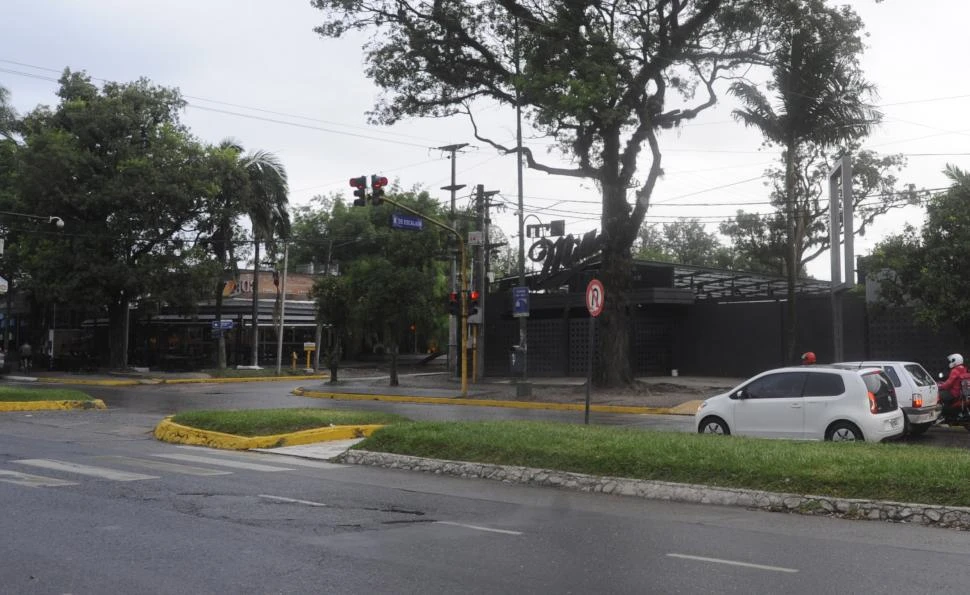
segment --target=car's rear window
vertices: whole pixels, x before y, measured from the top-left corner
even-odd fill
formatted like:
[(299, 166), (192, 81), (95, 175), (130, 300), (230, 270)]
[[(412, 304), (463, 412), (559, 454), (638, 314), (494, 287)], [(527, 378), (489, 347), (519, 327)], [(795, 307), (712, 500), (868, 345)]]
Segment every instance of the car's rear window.
[(863, 375), (863, 379), (869, 392), (875, 396), (876, 405), (877, 409), (876, 413), (883, 413), (896, 410), (898, 407), (895, 392), (886, 374), (881, 372), (871, 372)]
[(930, 386), (935, 384), (934, 380), (922, 366), (914, 363), (915, 364), (907, 364), (905, 367), (912, 377), (918, 386)]
[(901, 381), (896, 371), (895, 367), (891, 366), (883, 366), (882, 368), (892, 382), (894, 387), (898, 388), (902, 386)]

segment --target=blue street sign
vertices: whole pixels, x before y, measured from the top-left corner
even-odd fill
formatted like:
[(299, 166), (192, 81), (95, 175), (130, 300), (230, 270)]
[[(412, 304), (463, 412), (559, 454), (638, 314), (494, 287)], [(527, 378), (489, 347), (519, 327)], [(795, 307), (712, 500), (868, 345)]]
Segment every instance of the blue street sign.
[(392, 228), (402, 229), (419, 230), (423, 230), (423, 220), (419, 217), (406, 215), (398, 213), (392, 213)]
[(529, 292), (528, 287), (518, 286), (512, 288), (513, 302), (513, 317), (529, 317)]
[(215, 320), (211, 321), (211, 329), (219, 329), (226, 330), (234, 328), (234, 321), (230, 319), (224, 319), (220, 320)]

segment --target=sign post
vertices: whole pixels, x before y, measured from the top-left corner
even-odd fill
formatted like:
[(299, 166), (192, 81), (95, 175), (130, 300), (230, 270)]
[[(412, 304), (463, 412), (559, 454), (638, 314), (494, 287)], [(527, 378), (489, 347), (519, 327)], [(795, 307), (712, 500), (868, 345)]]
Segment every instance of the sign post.
[(596, 319), (603, 311), (605, 304), (605, 290), (603, 285), (598, 279), (592, 279), (589, 283), (586, 290), (585, 299), (586, 306), (590, 315), (589, 330), (587, 380), (586, 383), (584, 424), (589, 425), (590, 397), (590, 391), (592, 379), (593, 358), (595, 333), (595, 327)]

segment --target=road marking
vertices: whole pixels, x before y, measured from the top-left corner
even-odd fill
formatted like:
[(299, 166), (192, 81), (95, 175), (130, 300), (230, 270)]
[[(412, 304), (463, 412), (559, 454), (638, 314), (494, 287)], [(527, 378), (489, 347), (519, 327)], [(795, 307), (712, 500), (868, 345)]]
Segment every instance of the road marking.
[(78, 464), (64, 461), (41, 459), (28, 459), (24, 460), (11, 461), (14, 463), (32, 466), (52, 470), (96, 477), (116, 481), (132, 481), (152, 479), (158, 479), (158, 476), (147, 475), (120, 471), (112, 469)]
[(798, 573), (799, 569), (771, 566), (721, 559), (672, 553), (668, 553), (667, 556), (677, 558), (722, 564), (778, 572), (791, 573)]
[(195, 476), (204, 476), (227, 475), (233, 473), (230, 471), (218, 470), (166, 462), (120, 456), (102, 456), (97, 459), (113, 461), (123, 465), (134, 466), (138, 466), (155, 470)]
[(327, 504), (318, 502), (308, 501), (309, 500), (294, 499), (285, 497), (261, 494), (257, 497), (265, 499), (287, 503), (300, 504), (315, 507), (327, 507)]
[(158, 457), (191, 462), (209, 464), (226, 467), (267, 472), (292, 471), (295, 469), (282, 467), (278, 467), (219, 458), (215, 457), (206, 457), (193, 455), (171, 454), (156, 454), (152, 456)]
[(438, 524), (460, 527), (475, 530), (489, 532), (512, 535), (522, 535), (522, 532), (516, 531), (497, 529), (462, 523), (443, 521), (434, 521)]
[(68, 481), (6, 470), (0, 470), (0, 481), (20, 485), (31, 487), (54, 487), (72, 485), (79, 485), (75, 482)]

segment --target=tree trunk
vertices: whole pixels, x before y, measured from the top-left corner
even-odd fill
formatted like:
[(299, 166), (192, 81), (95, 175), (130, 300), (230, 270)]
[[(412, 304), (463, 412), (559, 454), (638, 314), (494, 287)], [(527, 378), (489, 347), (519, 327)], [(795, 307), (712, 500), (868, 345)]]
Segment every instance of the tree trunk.
[(122, 369), (125, 365), (125, 334), (127, 326), (125, 323), (125, 318), (128, 314), (128, 303), (126, 299), (118, 301), (113, 301), (109, 307), (108, 313), (109, 319), (109, 367), (113, 369)]
[(395, 387), (399, 386), (398, 369), (398, 358), (399, 348), (396, 342), (390, 345), (389, 350), (391, 354), (390, 369), (390, 375), (389, 386)]
[(788, 246), (787, 287), (788, 291), (787, 314), (787, 322), (788, 346), (785, 364), (787, 365), (795, 362), (795, 353), (797, 342), (797, 325), (796, 292), (797, 276), (800, 268), (797, 257), (797, 239), (795, 229), (795, 176), (794, 167), (796, 144), (796, 140), (793, 136), (788, 142), (786, 150), (786, 187)]
[(604, 287), (604, 309), (597, 322), (599, 338), (597, 342), (598, 348), (594, 354), (593, 373), (594, 384), (600, 387), (626, 386), (632, 384), (633, 376), (630, 364), (630, 348), (628, 294), (632, 281), (632, 256), (631, 247), (635, 232), (629, 233), (628, 227), (631, 223), (625, 185), (616, 181), (612, 184), (604, 184), (604, 207), (602, 223), (600, 279)]
[(259, 239), (254, 237), (255, 241), (254, 254), (253, 280), (251, 285), (253, 294), (252, 299), (252, 333), (251, 366), (258, 366), (259, 345), (258, 342), (259, 337), (258, 318), (258, 289), (260, 249)]
[(216, 365), (219, 370), (224, 370), (226, 367), (226, 356), (224, 332), (221, 328), (223, 296), (223, 292), (225, 283), (221, 274), (217, 285), (215, 311), (215, 319), (219, 328), (216, 332), (218, 335), (216, 342), (217, 354)]

